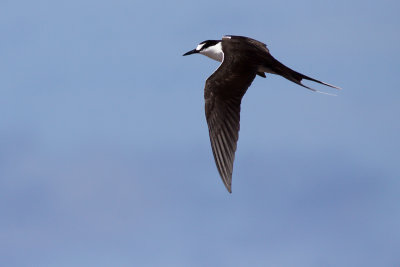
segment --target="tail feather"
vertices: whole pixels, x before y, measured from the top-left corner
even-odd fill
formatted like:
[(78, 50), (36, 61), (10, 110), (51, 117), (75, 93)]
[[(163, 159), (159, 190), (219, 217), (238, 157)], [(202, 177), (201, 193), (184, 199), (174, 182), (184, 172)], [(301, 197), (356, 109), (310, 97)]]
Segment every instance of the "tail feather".
[[(302, 79), (306, 79), (309, 80), (325, 85), (333, 88), (338, 89), (340, 90), (341, 88), (334, 86), (331, 85), (311, 78), (309, 78), (306, 76), (303, 78), (297, 79), (292, 77), (292, 76), (280, 75), (287, 79), (297, 84), (314, 92), (320, 93), (333, 96), (336, 96), (336, 94), (327, 93), (322, 91), (320, 91), (305, 85), (302, 83), (301, 82)], [(299, 73), (297, 73), (303, 76), (305, 76)], [(308, 78), (305, 78), (306, 77)]]
[(272, 73), (280, 75), (285, 78), (299, 85), (315, 92), (331, 95), (334, 95), (328, 93), (322, 92), (307, 86), (300, 82), (304, 79), (312, 81), (333, 88), (340, 90), (341, 90), (341, 88), (315, 79), (302, 74), (291, 69), (287, 67), (274, 58), (273, 59), (273, 64), (268, 64), (271, 65), (267, 68), (271, 70), (270, 73)]
[(302, 79), (304, 79), (319, 83), (327, 86), (333, 88), (340, 90), (343, 89), (339, 87), (334, 85), (323, 82), (312, 78), (296, 72), (298, 74), (302, 76)]

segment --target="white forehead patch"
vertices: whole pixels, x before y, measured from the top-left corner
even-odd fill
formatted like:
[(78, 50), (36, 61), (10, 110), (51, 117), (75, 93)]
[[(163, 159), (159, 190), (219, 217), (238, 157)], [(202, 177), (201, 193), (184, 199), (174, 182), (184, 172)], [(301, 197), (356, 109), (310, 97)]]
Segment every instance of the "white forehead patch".
[(197, 51), (200, 51), (201, 49), (205, 44), (206, 43), (201, 43), (203, 44), (199, 44), (196, 48)]

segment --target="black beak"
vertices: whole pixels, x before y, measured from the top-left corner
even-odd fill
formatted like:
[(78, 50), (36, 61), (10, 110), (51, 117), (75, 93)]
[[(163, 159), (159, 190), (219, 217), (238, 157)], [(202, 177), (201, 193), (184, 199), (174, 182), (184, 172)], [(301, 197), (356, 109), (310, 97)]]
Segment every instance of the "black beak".
[(195, 49), (194, 49), (182, 55), (184, 56), (191, 55), (191, 54), (200, 53)]

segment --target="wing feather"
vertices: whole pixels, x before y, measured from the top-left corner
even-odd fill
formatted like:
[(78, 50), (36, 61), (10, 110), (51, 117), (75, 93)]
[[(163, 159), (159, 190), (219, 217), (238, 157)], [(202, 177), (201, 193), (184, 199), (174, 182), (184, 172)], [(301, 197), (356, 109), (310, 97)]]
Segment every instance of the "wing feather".
[(242, 98), (254, 79), (257, 73), (257, 68), (249, 58), (244, 57), (240, 58), (232, 56), (240, 49), (240, 42), (234, 39), (222, 39), (222, 46), (224, 54), (224, 60), (216, 71), (207, 79), (205, 87), (205, 112), (209, 131), (210, 141), (216, 165), (222, 180), (228, 191), (231, 192), (232, 174), (240, 127), (240, 107)]

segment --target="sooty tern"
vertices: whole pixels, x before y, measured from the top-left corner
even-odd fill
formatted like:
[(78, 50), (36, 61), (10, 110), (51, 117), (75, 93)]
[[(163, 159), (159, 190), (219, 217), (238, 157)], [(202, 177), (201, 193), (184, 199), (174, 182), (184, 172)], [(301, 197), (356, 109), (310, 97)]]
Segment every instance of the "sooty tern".
[(225, 36), (220, 40), (209, 40), (202, 42), (194, 49), (184, 54), (184, 56), (197, 53), (204, 55), (222, 63), (214, 73), (207, 79), (204, 90), (205, 106), (205, 113), (208, 126), (211, 145), (216, 165), (220, 175), (228, 191), (231, 193), (231, 186), (233, 165), (237, 144), (240, 125), (240, 107), (242, 98), (257, 75), (266, 78), (265, 73), (277, 74), (297, 84), (313, 91), (323, 93), (300, 83), (304, 79), (319, 83), (333, 88), (340, 89), (339, 87), (311, 78), (295, 71), (285, 66), (273, 57), (265, 44), (253, 39), (241, 36)]

